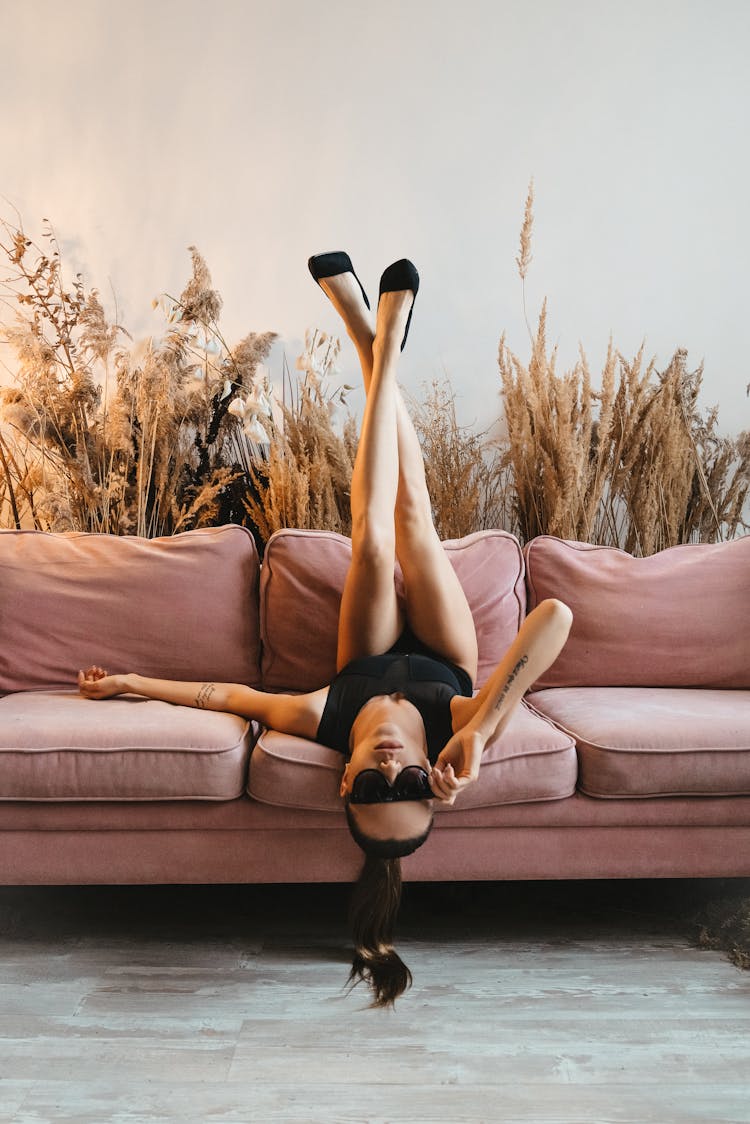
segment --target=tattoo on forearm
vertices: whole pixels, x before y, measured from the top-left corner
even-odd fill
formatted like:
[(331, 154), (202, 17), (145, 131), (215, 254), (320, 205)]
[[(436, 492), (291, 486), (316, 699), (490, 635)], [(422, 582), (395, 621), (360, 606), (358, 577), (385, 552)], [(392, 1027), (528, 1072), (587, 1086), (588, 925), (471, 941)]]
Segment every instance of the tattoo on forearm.
[(204, 683), (199, 690), (195, 700), (196, 707), (200, 708), (204, 708), (207, 706), (211, 696), (215, 690), (215, 684), (211, 683)]
[(495, 711), (500, 709), (513, 682), (516, 678), (521, 668), (525, 666), (528, 662), (528, 656), (524, 655), (517, 663), (510, 674), (504, 686), (500, 696), (495, 706)]

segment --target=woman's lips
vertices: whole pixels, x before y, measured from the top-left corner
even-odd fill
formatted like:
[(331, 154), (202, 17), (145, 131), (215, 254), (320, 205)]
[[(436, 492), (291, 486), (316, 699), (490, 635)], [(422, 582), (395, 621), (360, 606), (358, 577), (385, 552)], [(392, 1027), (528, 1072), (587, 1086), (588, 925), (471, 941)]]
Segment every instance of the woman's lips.
[(394, 739), (382, 739), (374, 746), (375, 750), (390, 750), (403, 748), (403, 743)]

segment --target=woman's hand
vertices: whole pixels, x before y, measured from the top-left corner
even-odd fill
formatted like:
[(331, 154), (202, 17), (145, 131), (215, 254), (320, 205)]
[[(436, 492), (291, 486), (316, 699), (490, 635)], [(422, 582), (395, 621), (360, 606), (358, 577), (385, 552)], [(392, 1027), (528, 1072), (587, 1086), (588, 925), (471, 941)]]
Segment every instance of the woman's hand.
[(91, 666), (85, 672), (79, 669), (78, 676), (79, 692), (85, 697), (95, 699), (105, 699), (123, 693), (125, 689), (122, 680), (123, 676), (110, 675), (103, 669), (97, 666)]
[(430, 784), (436, 798), (447, 804), (453, 804), (459, 792), (477, 779), (481, 758), (486, 742), (481, 733), (466, 726), (454, 735), (440, 753), (430, 775)]

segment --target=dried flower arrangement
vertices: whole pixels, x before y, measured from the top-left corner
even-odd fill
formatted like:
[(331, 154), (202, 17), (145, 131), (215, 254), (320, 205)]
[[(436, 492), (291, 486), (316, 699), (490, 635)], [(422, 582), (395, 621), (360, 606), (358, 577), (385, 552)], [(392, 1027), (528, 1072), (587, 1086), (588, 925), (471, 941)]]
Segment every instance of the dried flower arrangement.
[[(0, 525), (154, 536), (208, 524), (243, 523), (253, 528), (260, 550), (273, 531), (287, 525), (350, 532), (349, 488), (357, 441), (357, 424), (347, 409), (341, 425), (335, 414), (351, 387), (329, 390), (341, 344), (336, 337), (308, 330), (296, 378), (284, 367), (282, 401), (276, 400), (263, 367), (276, 334), (252, 332), (231, 349), (217, 326), (222, 304), (201, 254), (192, 246), (192, 276), (179, 299), (166, 294), (153, 302), (167, 317), (162, 337), (126, 347), (119, 344), (122, 325), (107, 323), (96, 288), (86, 292), (79, 273), (71, 287), (63, 284), (58, 243), (48, 222), (49, 253), (42, 252), (27, 237), (19, 224), (1, 223), (6, 239), (0, 245), (14, 271), (3, 283), (6, 307), (14, 300), (26, 309), (2, 333), (16, 354), (15, 384), (0, 391)], [(593, 389), (585, 353), (570, 372), (556, 373), (556, 349), (547, 352), (545, 300), (526, 365), (500, 340), (498, 358), (507, 434), (498, 443), (457, 424), (452, 388), (434, 383), (422, 403), (410, 402), (423, 453), (438, 534), (447, 539), (496, 525), (515, 532), (523, 542), (540, 533), (612, 545), (642, 556), (681, 542), (730, 538), (749, 527), (742, 517), (750, 488), (750, 432), (732, 440), (716, 434), (717, 408), (703, 416), (697, 405), (703, 370), (688, 372), (686, 352), (678, 350), (663, 373), (639, 353), (629, 362), (610, 343), (598, 392)], [(517, 260), (526, 315), (525, 281), (532, 258), (533, 180), (528, 192)]]
[[(2, 224), (7, 241), (0, 243), (14, 271), (4, 282), (6, 307), (11, 296), (29, 311), (2, 332), (16, 354), (15, 385), (1, 390), (2, 424), (0, 431), (0, 512), (2, 524), (57, 531), (76, 530), (156, 536), (209, 524), (247, 522), (259, 466), (267, 461), (269, 442), (284, 426), (262, 367), (276, 333), (250, 333), (231, 349), (217, 326), (222, 304), (201, 254), (192, 246), (192, 275), (179, 299), (166, 294), (152, 303), (167, 316), (164, 333), (129, 348), (118, 346), (119, 334), (129, 335), (121, 325), (107, 323), (96, 289), (86, 292), (79, 274), (70, 288), (63, 283), (58, 242), (46, 219), (50, 253), (41, 252), (26, 236), (21, 225)], [(306, 386), (301, 400), (284, 412), (291, 429), (298, 413), (317, 403), (315, 390)]]
[(329, 394), (326, 389), (335, 372), (335, 362), (340, 350), (340, 340), (317, 330), (307, 330), (305, 339), (306, 349), (297, 361), (297, 368), (305, 373), (294, 384), (285, 369), (284, 394), (279, 421), (272, 423), (267, 458), (254, 461), (249, 471), (250, 490), (244, 505), (262, 543), (281, 527), (329, 529), (345, 535), (351, 533), (350, 484), (358, 438), (356, 420), (347, 412), (341, 432), (335, 426), (336, 402), (344, 405), (350, 387), (346, 385)]
[(507, 526), (512, 517), (513, 501), (508, 472), (497, 444), (487, 440), (487, 432), (477, 433), (470, 428), (457, 423), (455, 395), (447, 381), (441, 384), (434, 381), (421, 402), (409, 398), (408, 406), (424, 455), (426, 480), (432, 503), (434, 523), (441, 539), (458, 538), (478, 530)]
[[(498, 358), (507, 430), (503, 462), (511, 471), (513, 514), (510, 526), (524, 542), (541, 533), (620, 548), (642, 557), (680, 543), (734, 538), (740, 528), (750, 530), (742, 516), (750, 488), (750, 432), (742, 432), (735, 441), (716, 434), (718, 407), (703, 416), (697, 404), (704, 367), (688, 372), (686, 351), (677, 350), (664, 372), (657, 372), (653, 359), (644, 369), (643, 347), (630, 362), (609, 343), (599, 391), (593, 390), (586, 356), (582, 349), (577, 365), (560, 376), (556, 371), (556, 348), (548, 352), (546, 340), (547, 305), (543, 302), (535, 335), (531, 330), (531, 357), (526, 365), (500, 339)], [(523, 288), (531, 258), (533, 215), (533, 180), (528, 193), (517, 261)]]

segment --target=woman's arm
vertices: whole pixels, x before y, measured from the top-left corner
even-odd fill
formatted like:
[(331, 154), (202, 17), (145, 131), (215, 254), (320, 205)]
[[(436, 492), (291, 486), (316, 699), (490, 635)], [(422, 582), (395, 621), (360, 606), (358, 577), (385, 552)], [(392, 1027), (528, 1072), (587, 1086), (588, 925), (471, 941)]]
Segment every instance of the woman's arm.
[(311, 738), (315, 736), (327, 695), (328, 687), (303, 695), (272, 694), (256, 690), (241, 684), (164, 680), (146, 677), (136, 674), (108, 675), (104, 669), (93, 666), (85, 672), (78, 671), (79, 692), (87, 698), (102, 699), (128, 693), (181, 705), (233, 713), (255, 720), (266, 726), (282, 732)]
[(471, 702), (472, 710), (465, 724), (482, 735), (485, 744), (505, 727), (515, 707), (529, 688), (555, 661), (567, 640), (574, 616), (567, 605), (556, 599), (545, 599), (524, 620), (518, 634), (505, 655), (479, 693)]
[(573, 618), (571, 610), (558, 599), (545, 599), (525, 619), (514, 641), (478, 695), (473, 700), (460, 700), (455, 712), (456, 732), (440, 754), (431, 774), (433, 790), (439, 798), (452, 803), (459, 790), (477, 778), (482, 754), (488, 742), (506, 727), (513, 711), (527, 690), (557, 658), (568, 637)]

